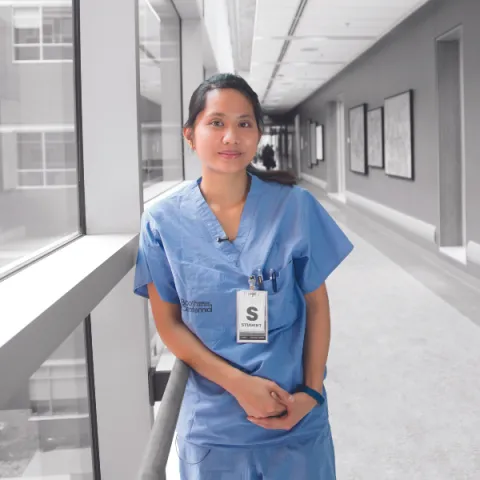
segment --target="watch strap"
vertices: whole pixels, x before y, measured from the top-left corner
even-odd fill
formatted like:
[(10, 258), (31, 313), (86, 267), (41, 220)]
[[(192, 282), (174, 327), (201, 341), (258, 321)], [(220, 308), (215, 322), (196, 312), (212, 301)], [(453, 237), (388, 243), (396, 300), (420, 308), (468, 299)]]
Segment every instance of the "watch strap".
[(305, 393), (314, 399), (315, 399), (318, 405), (323, 405), (325, 401), (325, 399), (322, 394), (321, 394), (317, 391), (305, 385), (301, 385), (296, 388), (296, 393)]

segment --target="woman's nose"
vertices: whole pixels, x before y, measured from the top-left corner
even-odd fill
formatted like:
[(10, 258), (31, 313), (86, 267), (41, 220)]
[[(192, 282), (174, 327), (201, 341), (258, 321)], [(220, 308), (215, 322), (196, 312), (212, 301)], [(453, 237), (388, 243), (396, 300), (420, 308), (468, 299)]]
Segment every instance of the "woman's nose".
[(235, 128), (231, 128), (226, 130), (223, 139), (223, 143), (226, 144), (238, 144), (239, 142), (239, 138)]

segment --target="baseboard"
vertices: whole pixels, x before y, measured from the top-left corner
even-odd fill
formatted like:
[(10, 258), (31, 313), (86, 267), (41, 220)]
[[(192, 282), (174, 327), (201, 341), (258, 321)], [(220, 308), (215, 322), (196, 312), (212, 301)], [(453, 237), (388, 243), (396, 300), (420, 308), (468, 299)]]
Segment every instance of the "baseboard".
[(480, 268), (480, 244), (477, 243), (472, 241), (469, 241), (467, 245), (467, 262), (470, 263), (475, 264), (477, 268)]
[(347, 200), (345, 194), (335, 193), (327, 193), (328, 197), (332, 200), (338, 202), (342, 204), (346, 204), (347, 202)]
[(327, 187), (327, 182), (311, 175), (309, 175), (303, 172), (300, 173), (300, 178), (314, 185), (319, 187), (325, 191), (326, 191)]
[(376, 202), (351, 192), (346, 192), (347, 203), (360, 208), (382, 219), (406, 232), (411, 234), (420, 239), (434, 245), (436, 242), (436, 227), (432, 225), (420, 220), (402, 213), (394, 209), (387, 207)]

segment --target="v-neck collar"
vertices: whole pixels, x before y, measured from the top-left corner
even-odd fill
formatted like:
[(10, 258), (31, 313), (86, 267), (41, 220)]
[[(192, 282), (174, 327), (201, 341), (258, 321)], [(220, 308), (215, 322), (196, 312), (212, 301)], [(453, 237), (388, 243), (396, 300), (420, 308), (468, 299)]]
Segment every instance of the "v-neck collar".
[(226, 241), (220, 242), (217, 240), (227, 237), (220, 223), (203, 196), (200, 187), (202, 176), (193, 184), (193, 198), (198, 214), (204, 225), (209, 232), (216, 247), (225, 254), (232, 260), (237, 262), (244, 248), (255, 220), (258, 202), (262, 192), (260, 179), (254, 175), (249, 174), (251, 181), (250, 188), (243, 209), (238, 230), (237, 235), (234, 241)]

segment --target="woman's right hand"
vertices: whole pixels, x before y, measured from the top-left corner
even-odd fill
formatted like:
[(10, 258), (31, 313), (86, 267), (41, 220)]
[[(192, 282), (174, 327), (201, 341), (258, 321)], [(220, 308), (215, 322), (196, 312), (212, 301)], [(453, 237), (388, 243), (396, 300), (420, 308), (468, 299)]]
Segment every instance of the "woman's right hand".
[(249, 416), (257, 418), (265, 418), (283, 414), (287, 410), (286, 406), (290, 403), (294, 402), (294, 397), (275, 383), (276, 382), (259, 377), (246, 375), (239, 381), (237, 381), (235, 386), (230, 392), (236, 399), (240, 405)]

